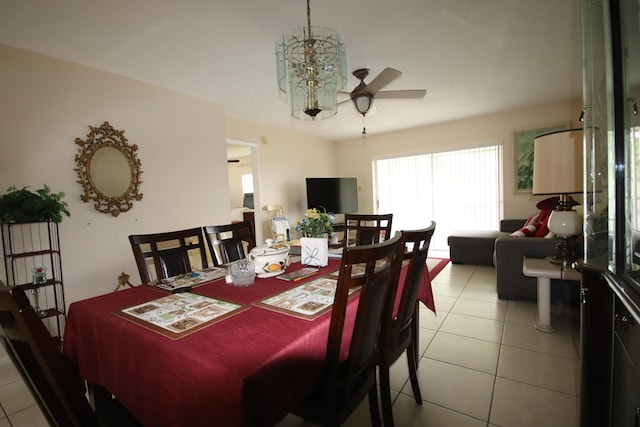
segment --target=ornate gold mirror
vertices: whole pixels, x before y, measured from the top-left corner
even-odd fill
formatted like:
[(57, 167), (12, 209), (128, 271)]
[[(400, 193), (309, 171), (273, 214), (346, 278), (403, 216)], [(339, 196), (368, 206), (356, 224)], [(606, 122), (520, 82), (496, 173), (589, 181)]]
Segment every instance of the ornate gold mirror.
[(141, 169), (141, 161), (136, 157), (137, 145), (129, 145), (123, 131), (115, 130), (108, 122), (104, 122), (100, 127), (89, 126), (90, 130), (85, 140), (76, 137), (75, 143), (79, 146), (79, 153), (75, 156), (77, 174), (79, 178), (78, 182), (82, 185), (84, 192), (80, 199), (86, 203), (93, 201), (95, 210), (116, 216), (131, 209), (135, 200), (139, 201), (144, 196), (139, 192)]

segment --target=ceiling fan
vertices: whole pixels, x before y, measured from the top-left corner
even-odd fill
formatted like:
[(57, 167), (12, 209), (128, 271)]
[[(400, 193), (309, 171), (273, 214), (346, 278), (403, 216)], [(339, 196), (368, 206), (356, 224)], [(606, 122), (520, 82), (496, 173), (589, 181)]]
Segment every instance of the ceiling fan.
[[(363, 81), (369, 76), (369, 69), (364, 68), (355, 70), (352, 74), (361, 81), (349, 94), (349, 99), (342, 100), (340, 103), (348, 101), (350, 99), (353, 103), (357, 111), (364, 117), (370, 110), (373, 104), (374, 98), (381, 99), (416, 99), (423, 98), (426, 94), (426, 90), (404, 90), (382, 91), (380, 90), (401, 76), (402, 72), (392, 68), (386, 68), (367, 84)], [(363, 127), (363, 134), (366, 134), (366, 129)]]

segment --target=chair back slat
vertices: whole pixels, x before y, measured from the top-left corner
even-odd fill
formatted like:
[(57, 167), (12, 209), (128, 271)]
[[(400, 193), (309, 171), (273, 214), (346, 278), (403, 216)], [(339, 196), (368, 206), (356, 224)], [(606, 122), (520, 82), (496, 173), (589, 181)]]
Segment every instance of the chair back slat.
[(218, 266), (245, 258), (250, 250), (256, 246), (255, 238), (251, 222), (240, 222), (231, 224), (215, 226), (204, 226), (203, 230), (214, 265)]
[[(200, 227), (183, 230), (151, 234), (130, 235), (129, 239), (140, 275), (142, 283), (151, 283), (156, 279), (171, 277), (189, 272), (195, 269), (208, 267), (208, 263), (205, 246), (202, 235), (202, 231)], [(201, 265), (192, 265), (195, 261)]]
[(345, 228), (343, 240), (343, 246), (345, 247), (355, 243), (356, 246), (365, 245), (371, 245), (390, 238), (392, 224), (393, 214), (345, 214)]

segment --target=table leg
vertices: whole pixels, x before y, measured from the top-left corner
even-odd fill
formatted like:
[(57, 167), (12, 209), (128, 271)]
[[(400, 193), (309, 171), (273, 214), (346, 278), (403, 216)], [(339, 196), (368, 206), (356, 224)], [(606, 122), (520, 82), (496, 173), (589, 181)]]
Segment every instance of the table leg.
[(556, 332), (551, 323), (550, 302), (550, 278), (540, 277), (537, 280), (537, 294), (538, 316), (537, 320), (535, 324), (535, 328), (543, 332)]

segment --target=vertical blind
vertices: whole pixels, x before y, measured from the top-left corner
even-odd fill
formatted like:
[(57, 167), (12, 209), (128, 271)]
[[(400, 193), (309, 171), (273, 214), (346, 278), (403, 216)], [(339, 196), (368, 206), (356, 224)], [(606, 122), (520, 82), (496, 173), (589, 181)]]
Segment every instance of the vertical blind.
[(502, 153), (500, 145), (374, 161), (375, 193), (378, 213), (393, 213), (393, 230), (424, 228), (433, 219), (437, 224), (436, 231), (431, 242), (431, 248), (443, 250), (448, 248), (446, 238), (453, 230), (497, 229), (500, 220)]

